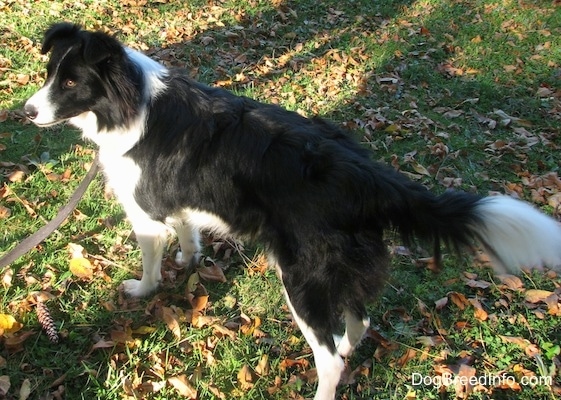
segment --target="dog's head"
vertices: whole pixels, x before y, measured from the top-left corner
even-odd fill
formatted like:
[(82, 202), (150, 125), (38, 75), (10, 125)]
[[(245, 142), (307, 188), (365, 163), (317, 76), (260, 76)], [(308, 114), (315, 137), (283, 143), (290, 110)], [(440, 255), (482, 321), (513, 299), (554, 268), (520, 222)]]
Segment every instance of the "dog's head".
[(44, 86), (25, 103), (24, 110), (25, 115), (38, 126), (48, 126), (56, 124), (80, 115), (89, 111), (95, 112), (97, 108), (110, 105), (111, 100), (108, 87), (111, 83), (112, 70), (120, 66), (125, 56), (125, 50), (117, 40), (105, 33), (85, 31), (76, 25), (68, 23), (59, 23), (52, 26), (46, 31), (41, 50), (42, 55), (51, 52), (50, 60), (47, 65), (47, 78)]

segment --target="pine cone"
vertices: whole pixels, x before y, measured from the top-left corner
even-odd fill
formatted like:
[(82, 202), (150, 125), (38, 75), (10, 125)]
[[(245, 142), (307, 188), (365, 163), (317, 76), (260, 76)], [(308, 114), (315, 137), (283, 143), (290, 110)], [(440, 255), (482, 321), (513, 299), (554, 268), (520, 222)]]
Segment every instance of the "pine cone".
[(55, 344), (59, 342), (59, 337), (57, 329), (52, 318), (49, 310), (46, 305), (42, 302), (38, 300), (36, 307), (36, 311), (39, 323), (40, 323), (43, 329), (46, 333), (50, 341)]

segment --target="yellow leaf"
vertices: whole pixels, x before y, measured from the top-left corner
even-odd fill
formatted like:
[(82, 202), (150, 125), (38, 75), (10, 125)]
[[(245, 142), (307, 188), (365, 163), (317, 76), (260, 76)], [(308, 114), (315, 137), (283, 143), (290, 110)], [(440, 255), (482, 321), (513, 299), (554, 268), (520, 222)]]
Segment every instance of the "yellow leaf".
[(158, 329), (156, 327), (146, 326), (140, 326), (139, 328), (132, 330), (132, 333), (142, 335), (149, 334), (154, 332)]
[(416, 172), (423, 175), (430, 176), (430, 174), (428, 170), (422, 165), (416, 161), (413, 161), (411, 164), (413, 168), (415, 171)]
[(188, 280), (187, 284), (186, 293), (193, 293), (197, 289), (198, 285), (200, 282), (200, 277), (198, 273), (194, 272), (195, 273), (191, 274)]
[(23, 326), (24, 325), (18, 322), (17, 322), (13, 316), (6, 314), (0, 314), (0, 334), (9, 333), (14, 333), (20, 330)]
[(80, 278), (89, 280), (93, 278), (93, 271), (92, 266), (88, 259), (81, 257), (77, 258), (72, 258), (70, 261), (70, 266), (69, 268), (72, 274)]

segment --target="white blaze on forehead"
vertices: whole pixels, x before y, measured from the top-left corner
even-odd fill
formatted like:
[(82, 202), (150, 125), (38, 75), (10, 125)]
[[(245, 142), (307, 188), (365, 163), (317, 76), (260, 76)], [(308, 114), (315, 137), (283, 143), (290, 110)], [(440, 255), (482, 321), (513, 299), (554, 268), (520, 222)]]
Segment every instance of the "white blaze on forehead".
[(34, 123), (41, 126), (46, 126), (58, 123), (59, 121), (56, 116), (57, 108), (56, 103), (56, 99), (53, 99), (52, 92), (54, 88), (54, 82), (58, 73), (60, 66), (73, 47), (70, 47), (63, 55), (57, 64), (54, 70), (43, 87), (30, 98), (26, 103), (25, 107), (34, 107), (37, 112), (37, 116), (33, 120)]

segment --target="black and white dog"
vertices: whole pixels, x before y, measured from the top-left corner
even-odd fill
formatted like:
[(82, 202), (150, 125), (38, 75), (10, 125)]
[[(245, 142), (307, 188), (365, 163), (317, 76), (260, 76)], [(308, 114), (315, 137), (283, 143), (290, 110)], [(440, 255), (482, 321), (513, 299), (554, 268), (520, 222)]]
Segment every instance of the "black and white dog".
[[(67, 22), (54, 25), (45, 33), (42, 54), (52, 51), (46, 83), (25, 105), (24, 112), (37, 126), (48, 126), (67, 121), (82, 130), (84, 137), (96, 143), (107, 182), (126, 209), (142, 251), (143, 279), (124, 281), (125, 291), (133, 296), (144, 296), (158, 288), (163, 250), (169, 228), (176, 231), (181, 249), (176, 259), (179, 264), (188, 265), (199, 251), (198, 233), (201, 228), (263, 242), (276, 262), (292, 314), (313, 351), (319, 379), (315, 400), (333, 399), (344, 365), (343, 357), (350, 355), (370, 323), (364, 306), (382, 289), (389, 256), (382, 237), (385, 230), (396, 230), (406, 242), (417, 238), (433, 243), (437, 258), (441, 241), (456, 248), (479, 241), (499, 269), (517, 270), (522, 267), (561, 266), (561, 227), (553, 220), (523, 202), (504, 196), (486, 198), (462, 192), (447, 192), (437, 196), (389, 167), (372, 161), (368, 152), (341, 130), (320, 118), (309, 119), (274, 105), (264, 104), (192, 81), (183, 71), (168, 69), (143, 55), (129, 49), (106, 33), (85, 31)], [(333, 339), (342, 316), (347, 327), (342, 338)]]

